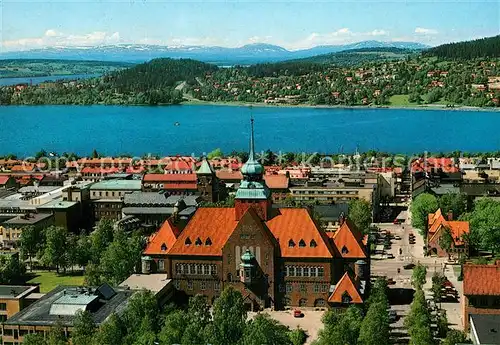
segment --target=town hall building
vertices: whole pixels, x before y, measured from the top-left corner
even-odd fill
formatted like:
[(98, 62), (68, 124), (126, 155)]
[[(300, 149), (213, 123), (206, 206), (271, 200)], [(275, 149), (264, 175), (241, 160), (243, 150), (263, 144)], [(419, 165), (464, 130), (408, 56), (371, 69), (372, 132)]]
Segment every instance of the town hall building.
[(173, 281), (175, 288), (189, 296), (198, 294), (205, 295), (211, 304), (226, 286), (232, 286), (243, 294), (247, 308), (254, 310), (265, 308), (281, 309), (287, 306), (314, 307), (345, 307), (351, 304), (361, 304), (366, 298), (370, 276), (369, 267), (369, 253), (364, 237), (348, 219), (343, 219), (340, 228), (334, 233), (324, 231), (315, 221), (306, 208), (273, 208), (271, 194), (263, 178), (264, 168), (255, 157), (252, 119), (249, 159), (241, 169), (243, 179), (236, 193), (234, 207), (224, 208), (199, 208), (183, 230), (176, 225), (175, 215), (164, 223), (158, 232), (152, 236), (143, 254), (143, 272), (165, 272)]

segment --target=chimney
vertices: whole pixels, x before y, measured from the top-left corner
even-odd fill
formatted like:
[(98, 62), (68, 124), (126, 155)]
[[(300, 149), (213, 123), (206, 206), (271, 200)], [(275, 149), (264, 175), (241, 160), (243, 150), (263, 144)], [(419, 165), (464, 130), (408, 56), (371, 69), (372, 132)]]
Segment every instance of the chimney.
[(449, 210), (447, 214), (447, 220), (449, 221), (453, 221), (453, 214), (452, 210)]

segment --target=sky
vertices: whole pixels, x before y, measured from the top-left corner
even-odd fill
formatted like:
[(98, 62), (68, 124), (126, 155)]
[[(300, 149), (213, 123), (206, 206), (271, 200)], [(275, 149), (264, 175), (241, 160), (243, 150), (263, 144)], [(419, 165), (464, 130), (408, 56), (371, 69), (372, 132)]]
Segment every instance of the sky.
[(433, 46), (444, 43), (498, 35), (500, 31), (500, 0), (429, 0), (425, 1), (403, 0), (376, 1), (372, 0), (315, 1), (311, 0), (223, 1), (199, 1), (179, 0), (175, 1), (131, 0), (23, 0), (0, 0), (0, 51), (12, 51), (57, 46), (87, 46), (121, 44), (195, 45), (235, 47), (253, 43), (267, 43), (279, 45), (290, 50), (304, 49), (320, 45), (334, 45), (358, 42), (366, 40), (419, 42)]

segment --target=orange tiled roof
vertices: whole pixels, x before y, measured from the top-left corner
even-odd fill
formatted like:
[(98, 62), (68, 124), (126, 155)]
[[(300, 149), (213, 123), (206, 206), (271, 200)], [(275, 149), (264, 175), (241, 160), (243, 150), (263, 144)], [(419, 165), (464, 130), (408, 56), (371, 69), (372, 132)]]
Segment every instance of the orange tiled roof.
[(433, 240), (438, 233), (440, 229), (445, 228), (449, 228), (455, 245), (459, 246), (464, 244), (462, 238), (465, 233), (469, 233), (469, 222), (465, 221), (448, 221), (443, 217), (441, 209), (439, 209), (433, 214), (429, 214), (428, 217), (429, 228), (428, 235), (429, 242)]
[[(168, 254), (175, 255), (193, 255), (216, 256), (222, 255), (222, 249), (239, 222), (235, 220), (235, 208), (199, 208), (189, 222)], [(279, 243), (282, 257), (311, 257), (332, 258), (334, 253), (324, 232), (317, 228), (306, 209), (286, 209), (278, 209), (277, 214), (270, 220), (266, 222), (268, 228)], [(194, 245), (198, 237), (201, 241), (202, 245)], [(211, 245), (205, 245), (207, 238), (210, 238)], [(294, 245), (288, 246), (291, 239)], [(304, 246), (299, 245), (303, 240)]]
[(197, 178), (196, 174), (192, 173), (193, 174), (148, 174), (144, 175), (143, 180), (145, 182), (176, 182), (183, 181), (196, 182)]
[[(335, 255), (330, 245), (327, 237), (324, 231), (318, 229), (310, 216), (309, 212), (303, 208), (285, 208), (277, 210), (280, 213), (265, 223), (278, 241), (280, 246), (282, 257), (312, 257), (331, 258)], [(290, 240), (294, 241), (294, 246), (290, 248)], [(301, 239), (304, 241), (305, 247), (300, 246)], [(315, 242), (316, 246), (311, 246), (311, 241)]]
[(287, 175), (265, 175), (264, 178), (266, 185), (271, 189), (287, 189), (289, 186), (289, 179), (285, 176)]
[(14, 172), (30, 172), (34, 170), (35, 169), (35, 165), (33, 164), (24, 164), (20, 165), (16, 165), (12, 166), (11, 171)]
[(463, 283), (464, 295), (489, 295), (500, 296), (500, 262), (495, 265), (476, 265), (468, 264), (464, 265), (463, 274)]
[(335, 289), (329, 297), (328, 302), (333, 303), (342, 303), (342, 298), (345, 293), (349, 295), (351, 299), (351, 303), (364, 303), (354, 283), (348, 273), (346, 272), (336, 285)]
[(335, 233), (333, 237), (333, 241), (338, 252), (343, 258), (366, 258), (365, 247), (363, 243), (363, 236), (358, 230), (353, 223), (346, 219), (339, 229)]
[(120, 172), (120, 170), (119, 168), (111, 167), (101, 167), (103, 168), (98, 167), (94, 168), (92, 167), (84, 167), (81, 171), (82, 174), (111, 174)]
[[(163, 224), (159, 230), (153, 235), (144, 252), (144, 254), (148, 255), (163, 254), (167, 253), (173, 246), (180, 233), (180, 232), (170, 220), (171, 219), (167, 219)], [(166, 250), (161, 250), (163, 246)]]
[(197, 190), (198, 186), (197, 187), (197, 183), (167, 183), (163, 185), (163, 189), (168, 190), (186, 190), (188, 189), (193, 190)]
[[(168, 254), (187, 255), (221, 256), (223, 247), (237, 225), (233, 208), (199, 208), (180, 235)], [(194, 245), (198, 237), (202, 241), (202, 245)], [(205, 245), (207, 238), (210, 238), (211, 245)], [(189, 239), (190, 244), (185, 243)]]
[(0, 177), (0, 185), (3, 185), (7, 183), (10, 177), (11, 176), (5, 175), (1, 176)]
[(244, 178), (243, 177), (242, 173), (238, 170), (239, 171), (221, 170), (217, 170), (216, 173), (217, 178), (218, 178), (221, 180), (236, 180), (240, 181)]

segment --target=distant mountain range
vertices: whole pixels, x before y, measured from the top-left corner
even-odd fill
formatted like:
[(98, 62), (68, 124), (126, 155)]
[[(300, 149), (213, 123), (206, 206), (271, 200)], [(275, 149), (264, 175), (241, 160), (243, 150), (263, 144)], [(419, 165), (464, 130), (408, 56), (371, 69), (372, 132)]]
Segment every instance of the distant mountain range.
[(267, 62), (273, 62), (303, 58), (355, 49), (368, 48), (397, 48), (413, 50), (422, 50), (430, 47), (421, 43), (409, 42), (394, 42), (364, 41), (352, 44), (320, 46), (296, 51), (291, 51), (279, 46), (261, 43), (251, 44), (235, 48), (200, 46), (168, 46), (133, 44), (122, 44), (106, 46), (84, 47), (54, 47), (24, 51), (0, 53), (0, 59), (52, 59), (113, 61), (124, 62), (142, 62), (161, 57), (180, 58), (189, 58), (221, 65), (248, 64)]

